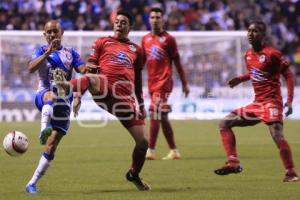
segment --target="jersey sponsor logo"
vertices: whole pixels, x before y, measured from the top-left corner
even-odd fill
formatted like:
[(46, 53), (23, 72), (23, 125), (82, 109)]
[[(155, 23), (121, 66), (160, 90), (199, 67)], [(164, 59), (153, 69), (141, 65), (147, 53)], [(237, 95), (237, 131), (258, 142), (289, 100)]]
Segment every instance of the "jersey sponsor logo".
[(129, 45), (129, 49), (134, 52), (138, 51), (137, 50), (135, 46), (133, 45)]
[(121, 51), (118, 51), (114, 52), (114, 53), (116, 57), (117, 58), (111, 58), (109, 61), (114, 64), (121, 65), (125, 65), (127, 67), (131, 67), (133, 62), (129, 56), (125, 53)]
[(253, 67), (250, 71), (251, 76), (251, 80), (255, 82), (259, 82), (266, 81), (268, 80), (266, 76), (267, 76), (267, 73), (262, 71), (258, 69)]
[(259, 58), (259, 62), (262, 63), (264, 63), (266, 59), (266, 56), (265, 55), (261, 55)]
[(155, 45), (154, 45), (152, 46), (150, 47), (152, 48), (147, 49), (147, 53), (148, 57), (147, 55), (148, 60), (161, 60), (166, 57), (166, 55), (164, 51), (164, 50), (159, 47)]

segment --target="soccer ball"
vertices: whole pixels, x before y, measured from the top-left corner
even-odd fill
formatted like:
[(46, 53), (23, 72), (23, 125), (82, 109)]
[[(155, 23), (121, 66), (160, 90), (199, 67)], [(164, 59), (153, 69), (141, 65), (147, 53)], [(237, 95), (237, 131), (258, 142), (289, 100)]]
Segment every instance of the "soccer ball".
[(3, 141), (3, 145), (5, 152), (12, 156), (19, 156), (26, 152), (29, 144), (27, 136), (23, 133), (19, 131), (11, 131), (13, 132), (9, 132), (5, 137)]

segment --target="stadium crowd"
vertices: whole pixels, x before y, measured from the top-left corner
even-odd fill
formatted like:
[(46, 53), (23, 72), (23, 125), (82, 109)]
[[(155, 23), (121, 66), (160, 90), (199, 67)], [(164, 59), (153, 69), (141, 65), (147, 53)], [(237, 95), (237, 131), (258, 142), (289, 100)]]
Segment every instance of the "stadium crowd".
[[(300, 0), (280, 0), (276, 1), (268, 0), (248, 0), (244, 1), (224, 0), (122, 0), (2, 0), (0, 3), (0, 30), (42, 30), (46, 21), (50, 19), (59, 19), (62, 25), (65, 30), (112, 30), (111, 22), (120, 7), (131, 12), (135, 17), (135, 22), (132, 30), (149, 30), (148, 15), (150, 8), (154, 6), (161, 6), (165, 11), (166, 30), (171, 31), (191, 31), (236, 30), (246, 30), (251, 19), (256, 18), (263, 19), (269, 26), (269, 33), (273, 36), (271, 41), (274, 46), (282, 50), (289, 59), (292, 64), (292, 68), (297, 75), (297, 84), (300, 84)], [(219, 73), (220, 78), (227, 78), (226, 75)], [(218, 84), (223, 85), (225, 81), (221, 80)], [(205, 69), (198, 66), (202, 70), (197, 70), (201, 73)], [(204, 62), (202, 66), (207, 66)], [(221, 64), (223, 60), (219, 60)]]

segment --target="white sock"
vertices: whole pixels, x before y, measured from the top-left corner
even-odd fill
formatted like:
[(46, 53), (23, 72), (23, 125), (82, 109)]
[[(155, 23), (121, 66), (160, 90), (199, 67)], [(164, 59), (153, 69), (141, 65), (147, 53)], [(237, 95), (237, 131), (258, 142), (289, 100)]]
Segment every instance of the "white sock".
[(28, 185), (31, 184), (36, 184), (39, 179), (43, 176), (50, 165), (51, 161), (52, 160), (47, 160), (44, 156), (43, 154), (36, 169), (31, 179), (28, 183)]
[(43, 130), (49, 125), (53, 111), (53, 109), (52, 105), (46, 104), (42, 107), (41, 118), (41, 131)]

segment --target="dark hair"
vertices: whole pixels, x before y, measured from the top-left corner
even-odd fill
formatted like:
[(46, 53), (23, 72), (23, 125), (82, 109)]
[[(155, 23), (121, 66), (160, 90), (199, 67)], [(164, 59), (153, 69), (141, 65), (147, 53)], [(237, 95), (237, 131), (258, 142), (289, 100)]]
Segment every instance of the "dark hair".
[(251, 21), (250, 21), (249, 25), (254, 24), (259, 26), (261, 31), (264, 33), (266, 33), (267, 27), (265, 23), (261, 20), (253, 20)]
[(164, 12), (161, 8), (157, 7), (152, 7), (150, 11), (151, 12), (160, 12), (163, 16)]
[(124, 10), (119, 10), (118, 12), (117, 10), (117, 15), (122, 15), (127, 17), (129, 21), (130, 26), (134, 25), (133, 24), (133, 17), (128, 11)]

